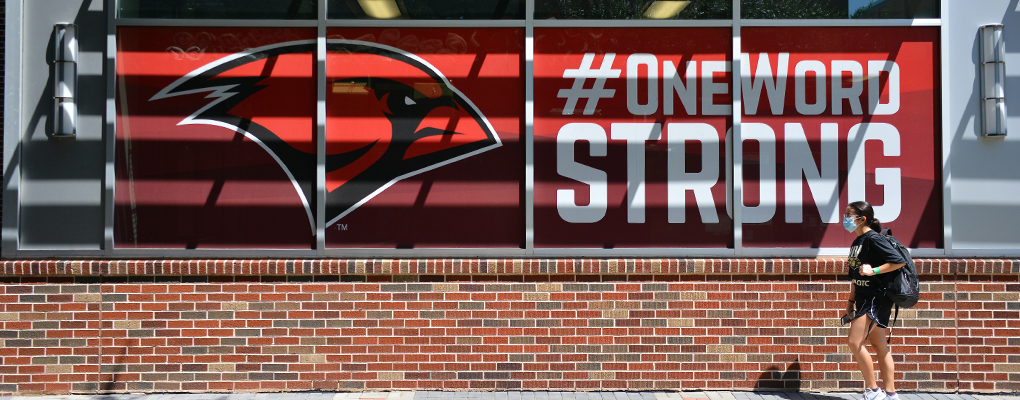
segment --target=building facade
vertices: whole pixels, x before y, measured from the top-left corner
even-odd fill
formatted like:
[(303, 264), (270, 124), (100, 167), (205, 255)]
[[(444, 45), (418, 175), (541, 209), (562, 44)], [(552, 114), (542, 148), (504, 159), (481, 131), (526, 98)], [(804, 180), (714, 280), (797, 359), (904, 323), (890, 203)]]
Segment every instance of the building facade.
[(1020, 8), (1016, 1), (894, 0), (775, 1), (741, 0), (648, 1), (174, 0), (8, 0), (5, 5), (4, 178), (0, 310), (0, 393), (442, 388), (447, 389), (715, 389), (854, 390), (862, 386), (837, 319), (847, 292), (845, 256), (854, 235), (843, 230), (841, 215), (850, 201), (866, 200), (918, 261), (924, 292), (919, 306), (903, 311), (893, 339), (903, 388), (940, 391), (1020, 391), (1020, 123), (1016, 101)]

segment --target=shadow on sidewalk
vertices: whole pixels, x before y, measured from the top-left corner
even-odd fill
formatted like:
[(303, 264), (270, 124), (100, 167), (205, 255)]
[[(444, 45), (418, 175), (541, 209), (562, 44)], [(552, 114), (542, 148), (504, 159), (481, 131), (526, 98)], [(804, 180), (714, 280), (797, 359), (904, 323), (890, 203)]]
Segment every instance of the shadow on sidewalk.
[[(780, 371), (777, 367), (770, 368), (761, 374), (753, 390), (759, 393), (768, 392), (768, 395), (791, 400), (803, 400), (803, 396), (798, 393), (801, 391), (801, 368), (798, 357), (794, 361), (785, 371)], [(836, 394), (811, 393), (811, 398), (818, 400), (847, 400), (847, 397)]]
[(801, 390), (801, 383), (800, 374), (801, 368), (799, 363), (799, 359), (795, 359), (793, 363), (788, 367), (786, 371), (780, 371), (777, 367), (772, 367), (762, 373), (754, 387), (754, 391), (798, 392)]

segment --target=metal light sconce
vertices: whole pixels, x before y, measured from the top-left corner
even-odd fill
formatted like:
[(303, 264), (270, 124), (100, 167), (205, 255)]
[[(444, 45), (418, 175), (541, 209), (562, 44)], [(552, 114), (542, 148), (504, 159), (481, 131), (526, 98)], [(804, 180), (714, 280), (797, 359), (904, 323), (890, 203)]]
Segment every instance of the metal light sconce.
[(675, 17), (685, 9), (692, 1), (653, 1), (647, 8), (642, 15), (644, 18), (655, 19), (670, 19)]
[(59, 23), (54, 26), (54, 47), (55, 51), (54, 62), (54, 98), (53, 137), (74, 137), (76, 133), (77, 111), (76, 102), (78, 45), (76, 35), (76, 25), (67, 23)]
[(367, 16), (377, 19), (392, 19), (400, 17), (401, 13), (396, 1), (394, 0), (358, 0), (358, 2)]
[(991, 24), (980, 27), (980, 55), (981, 115), (982, 137), (997, 137), (1006, 135), (1006, 109), (1005, 88), (1006, 80), (1004, 32), (1002, 24)]

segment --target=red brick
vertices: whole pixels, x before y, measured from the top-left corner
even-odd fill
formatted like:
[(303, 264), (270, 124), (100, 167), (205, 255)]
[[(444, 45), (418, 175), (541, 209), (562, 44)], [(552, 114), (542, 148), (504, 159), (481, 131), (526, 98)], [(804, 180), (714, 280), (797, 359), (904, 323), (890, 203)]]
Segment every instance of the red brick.
[[(98, 312), (98, 303), (57, 303), (12, 304), (17, 295), (0, 296), (2, 312), (22, 312), (22, 321), (2, 322), (3, 329), (26, 330), (47, 311), (73, 311), (75, 320), (62, 322), (62, 331), (46, 332), (45, 337), (99, 337), (98, 326), (70, 325), (85, 320), (103, 323), (104, 362), (125, 364), (234, 363), (238, 372), (217, 373), (223, 380), (204, 383), (158, 382), (162, 390), (233, 390), (240, 388), (303, 390), (341, 385), (354, 379), (360, 388), (456, 388), (464, 385), (450, 369), (488, 371), (498, 363), (512, 363), (514, 355), (531, 354), (535, 360), (512, 374), (524, 387), (609, 388), (754, 388), (757, 376), (750, 372), (743, 381), (721, 372), (760, 371), (765, 364), (720, 362), (719, 354), (705, 353), (708, 345), (731, 345), (731, 353), (764, 354), (784, 368), (798, 355), (805, 388), (824, 378), (824, 371), (856, 369), (855, 363), (827, 363), (823, 354), (833, 354), (844, 337), (825, 338), (826, 345), (800, 345), (800, 338), (786, 329), (824, 327), (824, 320), (835, 317), (846, 290), (843, 260), (706, 260), (707, 276), (688, 273), (689, 260), (662, 260), (661, 265), (684, 273), (679, 275), (650, 275), (651, 260), (616, 260), (636, 267), (636, 275), (571, 275), (575, 260), (556, 260), (557, 272), (540, 276), (535, 260), (522, 260), (528, 275), (495, 275), (495, 268), (480, 272), (478, 260), (426, 262), (433, 273), (468, 273), (476, 275), (422, 275), (422, 282), (466, 282), (471, 289), (463, 292), (379, 292), (380, 285), (391, 281), (388, 275), (371, 275), (371, 283), (335, 284), (288, 282), (280, 276), (211, 276), (211, 284), (122, 284), (101, 286), (105, 292), (129, 293), (130, 304), (117, 303), (114, 311)], [(932, 384), (945, 388), (1005, 387), (1009, 375), (993, 369), (1019, 351), (1005, 341), (1020, 332), (1019, 313), (998, 302), (944, 300), (942, 293), (928, 292), (916, 310), (943, 310), (943, 318), (930, 321), (956, 321), (956, 327), (897, 328), (893, 340), (900, 371), (941, 371)], [(523, 282), (601, 282), (613, 284), (615, 292), (550, 292), (549, 301), (561, 301), (560, 310), (539, 310), (519, 292), (486, 290), (485, 284)], [(157, 261), (115, 263), (120, 273), (151, 273), (155, 271), (233, 271), (253, 265), (261, 271), (279, 271), (285, 261), (169, 261), (166, 269)], [(1017, 278), (1003, 275), (962, 275), (959, 282), (947, 270), (924, 274), (925, 283), (954, 282), (960, 292), (1005, 291)], [(292, 302), (299, 310), (236, 310), (230, 320), (180, 320), (184, 311), (217, 311), (225, 301)], [(666, 309), (642, 310), (643, 301), (657, 301), (654, 293), (643, 291), (642, 282), (669, 282), (669, 292), (706, 291), (707, 300), (666, 300)], [(234, 382), (245, 377), (244, 363), (281, 363), (301, 381)], [(18, 362), (6, 353), (21, 354), (22, 366), (38, 369), (31, 357), (64, 354), (98, 354), (98, 341), (87, 349), (0, 349), (2, 365)], [(235, 329), (261, 329), (261, 337), (250, 337), (227, 354), (181, 354), (197, 346), (221, 346), (221, 338), (233, 337)], [(302, 363), (298, 355), (259, 355), (264, 346), (297, 346), (326, 356), (326, 362)], [(276, 320), (344, 321), (351, 325), (326, 328), (274, 326)], [(617, 370), (616, 379), (588, 380), (589, 371), (575, 371), (581, 363), (595, 362), (602, 371)], [(156, 337), (129, 338), (135, 328), (114, 329), (113, 321), (140, 321), (142, 329), (155, 329)], [(641, 362), (622, 362), (599, 348), (626, 345), (626, 354), (639, 354)], [(497, 320), (530, 320), (559, 326), (510, 327), (484, 325)], [(693, 321), (695, 326), (645, 326), (648, 319)], [(370, 270), (384, 272), (398, 261), (374, 260), (365, 264)], [(393, 318), (368, 320), (365, 310), (391, 310)], [(419, 318), (419, 310), (447, 310), (444, 319)], [(404, 371), (405, 381), (380, 378), (375, 371)], [(958, 385), (945, 374), (959, 370), (975, 371)], [(32, 292), (31, 286), (0, 285), (0, 293)], [(487, 302), (482, 310), (458, 310), (460, 301)], [(356, 360), (370, 370), (346, 375), (341, 370)], [(588, 319), (613, 318), (614, 327), (588, 327)], [(455, 361), (429, 365), (428, 354), (455, 356)], [(342, 301), (321, 301), (311, 293), (342, 293)], [(580, 265), (595, 273), (606, 260), (580, 260)], [(692, 354), (697, 362), (669, 362), (669, 354)], [(628, 318), (608, 317), (604, 303), (627, 312)], [(318, 268), (349, 261), (297, 261)], [(33, 285), (61, 282), (62, 278), (32, 277)], [(709, 317), (709, 310), (732, 310), (732, 318)], [(746, 344), (720, 342), (727, 336), (745, 336)], [(672, 338), (692, 338), (695, 344), (666, 342)], [(524, 335), (532, 344), (513, 343), (511, 338)], [(63, 379), (90, 379), (79, 373), (62, 375)], [(757, 310), (762, 300), (771, 300), (770, 309)], [(128, 390), (130, 382), (114, 385), (113, 390)], [(67, 301), (64, 295), (49, 295), (53, 301)], [(944, 264), (923, 259), (919, 266)], [(906, 381), (901, 386), (907, 390), (918, 385)], [(970, 338), (982, 339), (956, 349)], [(139, 374), (118, 373), (118, 377), (135, 377)], [(492, 381), (473, 381), (488, 388)], [(39, 387), (27, 382), (18, 389)], [(458, 338), (474, 338), (461, 345)], [(499, 260), (501, 267), (515, 262)], [(763, 268), (771, 263), (775, 273)]]

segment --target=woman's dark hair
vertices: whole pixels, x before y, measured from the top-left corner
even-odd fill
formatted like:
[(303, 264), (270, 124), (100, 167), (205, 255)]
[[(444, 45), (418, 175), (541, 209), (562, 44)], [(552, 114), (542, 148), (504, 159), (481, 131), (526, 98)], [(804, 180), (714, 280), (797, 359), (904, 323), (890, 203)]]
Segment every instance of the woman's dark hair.
[(851, 202), (848, 206), (853, 210), (855, 215), (865, 217), (868, 225), (871, 229), (877, 232), (880, 232), (882, 228), (879, 220), (874, 217), (874, 211), (871, 205), (864, 201), (859, 201), (855, 202)]

